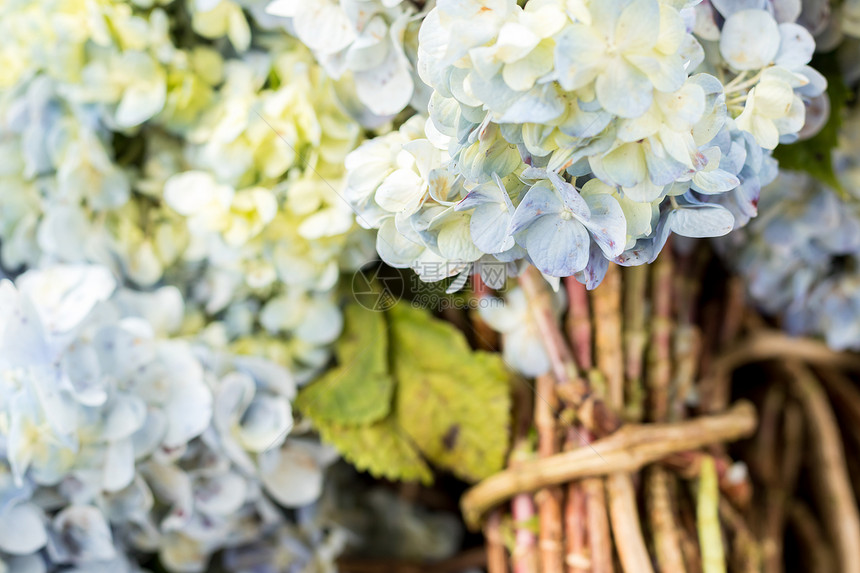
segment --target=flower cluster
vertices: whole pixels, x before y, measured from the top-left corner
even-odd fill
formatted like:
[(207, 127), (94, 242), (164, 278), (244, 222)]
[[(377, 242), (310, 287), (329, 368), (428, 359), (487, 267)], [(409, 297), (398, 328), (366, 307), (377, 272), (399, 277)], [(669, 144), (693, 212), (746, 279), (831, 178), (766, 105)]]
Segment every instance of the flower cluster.
[[(8, 79), (11, 84), (0, 99), (3, 157), (0, 167), (0, 239), (3, 268), (11, 270), (59, 262), (103, 264), (141, 289), (166, 282), (177, 285), (190, 302), (202, 306), (208, 316), (227, 311), (233, 338), (247, 335), (258, 318), (271, 336), (288, 335), (295, 357), (322, 356), (304, 363), (303, 380), (319, 369), (326, 356), (315, 349), (330, 343), (339, 333), (338, 311), (331, 293), (341, 267), (349, 267), (366, 259), (366, 239), (353, 232), (352, 210), (339, 196), (345, 155), (356, 145), (360, 128), (337, 104), (334, 86), (303, 46), (282, 32), (258, 33), (240, 56), (229, 58), (202, 43), (182, 50), (168, 32), (169, 15), (161, 8), (136, 11), (123, 2), (99, 3), (97, 15), (82, 7), (47, 25), (37, 20), (44, 13), (13, 2), (2, 19), (28, 30), (40, 25), (69, 44), (56, 46), (64, 53), (79, 53), (79, 59), (60, 69), (41, 51), (50, 40), (28, 36), (17, 52), (31, 55), (31, 67)], [(104, 20), (111, 25), (101, 38), (94, 27)], [(189, 34), (199, 31), (195, 11)], [(109, 32), (129, 29), (128, 35)]]
[(329, 570), (342, 540), (337, 532), (323, 534), (315, 518), (290, 520), (281, 507), (309, 509), (322, 490), (322, 470), (335, 457), (293, 424), (292, 401), (297, 388), (324, 370), (343, 323), (335, 288), (341, 271), (363, 264), (373, 249), (340, 195), (346, 154), (360, 141), (360, 127), (337, 102), (336, 87), (307, 48), (278, 27), (262, 29), (252, 15), (264, 16), (263, 7), (233, 0), (51, 2), (6, 2), (0, 8), (0, 62), (0, 278), (15, 278), (0, 285), (0, 571), (137, 571), (135, 554), (156, 554), (167, 571), (205, 571), (211, 555), (228, 547), (244, 556), (223, 566), (241, 572), (262, 539), (278, 539), (280, 571)]
[(203, 571), (213, 551), (255, 541), (268, 531), (289, 526), (275, 504), (296, 508), (314, 502), (321, 492), (323, 467), (334, 459), (330, 451), (307, 439), (294, 437), (290, 402), (297, 388), (287, 369), (263, 358), (236, 354), (217, 344), (217, 322), (198, 335), (186, 335), (187, 321), (180, 292), (170, 285), (147, 293), (121, 288), (106, 267), (85, 265), (59, 265), (25, 272), (15, 282), (0, 282), (0, 405), (0, 515), (0, 559), (8, 560), (14, 570), (29, 562), (76, 566), (82, 571), (96, 568), (134, 570), (122, 564), (130, 551), (158, 552), (162, 564), (172, 571)]
[(266, 8), (266, 13), (272, 17), (272, 24), (281, 23), (313, 51), (314, 55), (330, 76), (340, 81), (344, 88), (341, 93), (346, 103), (368, 124), (376, 124), (397, 114), (411, 104), (417, 109), (425, 108), (430, 93), (415, 74), (415, 62), (418, 27), (423, 14), (410, 0), (321, 0), (310, 2), (303, 0), (273, 0)]
[(575, 276), (591, 288), (600, 282), (610, 261), (629, 266), (654, 260), (671, 232), (690, 237), (721, 236), (753, 217), (760, 188), (777, 174), (770, 152), (780, 142), (794, 141), (804, 126), (805, 104), (821, 97), (827, 82), (808, 65), (815, 46), (811, 33), (795, 22), (800, 11), (778, 11), (771, 2), (686, 2), (663, 0), (531, 0), (522, 7), (513, 0), (473, 1), (440, 1), (426, 16), (419, 35), (418, 73), (433, 89), (426, 121), (416, 116), (398, 130), (365, 143), (347, 158), (348, 193), (361, 225), (378, 229), (377, 249), (386, 263), (413, 268), (427, 280), (445, 278), (422, 273), (428, 262), (446, 261), (445, 269), (478, 273), (483, 261), (511, 263), (525, 258), (550, 277)]
[(795, 334), (824, 336), (831, 347), (838, 349), (860, 349), (860, 202), (860, 114), (855, 109), (845, 121), (839, 147), (834, 154), (834, 164), (846, 195), (841, 195), (823, 183), (804, 173), (782, 171), (776, 181), (763, 192), (759, 217), (741, 232), (722, 239), (717, 243), (727, 258), (744, 279), (754, 304), (769, 314), (781, 316), (786, 331)]

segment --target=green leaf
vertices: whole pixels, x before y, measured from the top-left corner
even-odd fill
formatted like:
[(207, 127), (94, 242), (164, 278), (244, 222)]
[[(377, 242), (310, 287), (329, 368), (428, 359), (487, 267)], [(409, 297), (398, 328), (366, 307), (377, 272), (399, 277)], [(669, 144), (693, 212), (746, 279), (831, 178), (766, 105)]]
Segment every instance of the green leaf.
[(339, 365), (301, 391), (297, 403), (299, 410), (312, 421), (324, 440), (334, 445), (349, 462), (375, 476), (393, 480), (432, 482), (433, 475), (426, 459), (466, 480), (476, 481), (502, 469), (508, 442), (509, 377), (498, 355), (472, 351), (462, 333), (448, 323), (433, 317), (427, 312), (400, 303), (385, 314), (367, 310), (355, 304), (345, 309), (345, 330), (335, 349)]
[(510, 400), (509, 395), (509, 377), (498, 355), (471, 351), (463, 334), (449, 323), (433, 318), (428, 312), (398, 304), (389, 313), (391, 332), (391, 358), (398, 385), (395, 410), (398, 421), (406, 433), (429, 460), (467, 481), (477, 481), (502, 469), (508, 442)]
[(383, 314), (366, 309), (358, 305), (350, 305), (345, 310), (345, 322), (344, 331), (336, 347), (338, 365), (301, 391), (295, 404), (301, 412), (318, 424), (362, 424), (382, 420), (390, 413), (394, 388), (394, 381), (388, 372), (387, 359), (387, 327)]
[(845, 190), (835, 174), (832, 162), (832, 151), (837, 145), (842, 122), (842, 112), (851, 92), (845, 84), (839, 69), (834, 52), (816, 56), (812, 65), (828, 79), (828, 94), (831, 109), (828, 121), (819, 133), (810, 139), (792, 144), (778, 146), (773, 155), (779, 161), (781, 169), (793, 170), (806, 172), (845, 196)]
[(415, 481), (430, 484), (433, 480), (432, 472), (415, 447), (396, 422), (393, 415), (382, 421), (371, 424), (357, 425), (322, 424), (317, 426), (323, 439), (336, 447), (344, 456), (351, 463), (360, 471), (367, 471), (375, 477), (392, 480)]

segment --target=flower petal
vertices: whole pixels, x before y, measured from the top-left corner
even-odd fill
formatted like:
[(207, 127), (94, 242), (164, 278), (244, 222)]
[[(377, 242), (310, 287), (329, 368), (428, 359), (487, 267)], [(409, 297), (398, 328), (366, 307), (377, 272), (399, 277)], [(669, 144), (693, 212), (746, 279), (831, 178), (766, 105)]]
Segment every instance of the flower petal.
[(286, 507), (300, 507), (316, 501), (322, 492), (323, 469), (314, 446), (299, 440), (290, 440), (281, 447), (267, 450), (261, 453), (259, 457), (260, 476), (267, 492), (280, 504)]
[(37, 551), (47, 543), (47, 536), (41, 511), (34, 504), (25, 503), (19, 505), (15, 505), (0, 513), (0, 550), (13, 555), (25, 555)]
[(590, 242), (589, 235), (584, 226), (575, 219), (566, 220), (557, 215), (552, 215), (541, 218), (527, 229), (525, 243), (529, 256), (539, 270), (545, 274), (555, 277), (563, 277), (570, 276), (583, 269), (588, 263)]
[(597, 78), (595, 86), (597, 98), (605, 110), (621, 117), (628, 118), (640, 116), (647, 111), (652, 102), (653, 89), (652, 83), (646, 75), (621, 57), (617, 57), (610, 60)]
[(719, 205), (697, 205), (682, 207), (671, 212), (670, 217), (670, 224), (672, 231), (679, 235), (694, 238), (702, 238), (723, 236), (731, 231), (734, 225), (734, 218), (729, 210)]
[(510, 234), (515, 234), (529, 226), (539, 218), (549, 214), (561, 212), (563, 204), (556, 193), (543, 184), (538, 183), (531, 187), (517, 208), (510, 222)]
[(754, 70), (762, 68), (773, 62), (779, 50), (781, 40), (779, 27), (773, 17), (764, 10), (742, 10), (729, 16), (722, 28), (720, 40), (720, 52), (724, 59), (736, 70)]

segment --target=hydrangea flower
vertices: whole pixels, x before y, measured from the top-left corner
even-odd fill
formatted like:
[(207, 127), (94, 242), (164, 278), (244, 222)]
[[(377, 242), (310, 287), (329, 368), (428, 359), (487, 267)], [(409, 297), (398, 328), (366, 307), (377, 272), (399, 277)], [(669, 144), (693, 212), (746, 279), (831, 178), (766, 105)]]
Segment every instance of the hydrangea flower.
[(94, 4), (3, 4), (0, 25), (8, 40), (0, 49), (0, 265), (0, 513), (19, 527), (0, 527), (0, 570), (138, 571), (133, 555), (156, 554), (169, 571), (205, 571), (213, 554), (229, 547), (242, 551), (276, 530), (283, 545), (295, 548), (295, 565), (313, 563), (330, 568), (342, 544), (327, 546), (323, 535), (306, 525), (301, 532), (278, 507), (305, 508), (321, 495), (323, 469), (335, 459), (332, 451), (294, 427), (291, 403), (297, 387), (324, 371), (343, 322), (334, 288), (341, 270), (354, 268), (368, 259), (368, 238), (356, 232), (352, 211), (340, 196), (346, 155), (357, 144), (361, 130), (338, 102), (335, 85), (305, 47), (275, 26), (262, 31), (252, 14), (264, 17), (260, 3), (231, 1), (133, 3), (111, 0)]
[(171, 571), (204, 570), (210, 555), (222, 547), (255, 541), (261, 529), (285, 522), (274, 503), (295, 508), (313, 503), (321, 494), (322, 469), (334, 459), (332, 451), (311, 440), (291, 437), (294, 430), (290, 402), (296, 392), (294, 380), (284, 368), (261, 357), (234, 355), (224, 348), (179, 336), (184, 326), (183, 299), (173, 286), (146, 293), (119, 289), (109, 270), (96, 266), (57, 266), (22, 274), (14, 285), (7, 280), (0, 284), (0, 304), (4, 310), (0, 332), (0, 364), (3, 425), (0, 429), (0, 510), (18, 522), (18, 528), (0, 528), (0, 553), (24, 557), (43, 550), (50, 563), (103, 568), (124, 555), (126, 542), (139, 551), (159, 551), (162, 563)]
[[(309, 47), (318, 60), (332, 77), (349, 83), (356, 99), (375, 116), (386, 117), (394, 116), (415, 101), (421, 99), (421, 90), (415, 86), (417, 79), (413, 71), (414, 57), (412, 62), (405, 51), (410, 42), (408, 36), (416, 34), (417, 27), (411, 24), (421, 16), (413, 3), (403, 0), (321, 0), (317, 2), (305, 2), (301, 0), (273, 0), (266, 8), (267, 14), (277, 17), (275, 21), (287, 19), (284, 25)], [(379, 119), (372, 119), (370, 123), (378, 123)]]
[[(562, 2), (551, 0), (475, 2), (438, 2), (425, 18), (420, 30), (417, 70), (433, 90), (423, 131), (414, 118), (397, 134), (382, 135), (348, 156), (348, 195), (364, 226), (377, 228), (377, 250), (387, 263), (412, 269), (429, 281), (478, 270), (481, 260), (503, 264), (526, 259), (551, 277), (576, 276), (592, 287), (598, 284), (610, 261), (625, 265), (652, 262), (672, 232), (692, 237), (721, 236), (753, 217), (759, 189), (774, 177), (769, 153), (776, 145), (812, 135), (822, 124), (820, 104), (826, 81), (808, 65), (815, 45), (812, 35), (797, 22), (801, 9), (791, 3), (628, 0)], [(805, 127), (806, 107), (820, 111)], [(442, 263), (446, 273), (426, 272)]]
[(825, 336), (829, 345), (837, 349), (860, 349), (860, 299), (858, 295), (858, 256), (860, 252), (860, 213), (857, 208), (858, 152), (856, 133), (859, 115), (853, 110), (844, 122), (839, 148), (833, 153), (838, 178), (849, 194), (843, 196), (804, 173), (781, 172), (774, 182), (762, 192), (759, 217), (744, 230), (717, 243), (726, 258), (745, 280), (751, 300), (765, 312), (780, 317), (784, 328), (792, 334)]

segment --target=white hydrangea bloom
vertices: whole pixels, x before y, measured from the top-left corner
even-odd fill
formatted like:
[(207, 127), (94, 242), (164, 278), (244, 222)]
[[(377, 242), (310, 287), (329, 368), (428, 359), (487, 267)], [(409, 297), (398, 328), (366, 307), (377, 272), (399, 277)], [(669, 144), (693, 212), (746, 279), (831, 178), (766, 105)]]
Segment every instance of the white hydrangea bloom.
[[(760, 187), (774, 177), (769, 153), (776, 145), (812, 135), (823, 123), (825, 79), (808, 65), (815, 47), (813, 36), (797, 22), (802, 8), (798, 2), (626, 0), (439, 1), (424, 19), (420, 30), (417, 69), (422, 79), (433, 88), (423, 136), (412, 126), (363, 145), (347, 159), (349, 196), (364, 225), (377, 228), (377, 251), (389, 265), (412, 268), (430, 281), (479, 268), (488, 261), (503, 264), (525, 258), (550, 277), (576, 276), (590, 287), (598, 285), (610, 261), (625, 265), (652, 262), (672, 232), (691, 237), (722, 236), (753, 217)], [(806, 122), (806, 107), (817, 110), (812, 122)], [(446, 273), (425, 271), (444, 263)]]
[(420, 97), (420, 91), (416, 87), (417, 78), (413, 72), (413, 65), (406, 53), (407, 35), (414, 35), (417, 26), (411, 24), (421, 16), (414, 4), (406, 0), (322, 0), (314, 2), (299, 0), (272, 0), (265, 9), (267, 13), (280, 19), (287, 19), (285, 26), (310, 48), (318, 60), (332, 77), (350, 81), (355, 97), (374, 115), (384, 117), (394, 116)]

